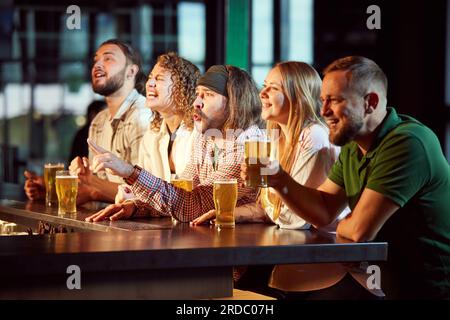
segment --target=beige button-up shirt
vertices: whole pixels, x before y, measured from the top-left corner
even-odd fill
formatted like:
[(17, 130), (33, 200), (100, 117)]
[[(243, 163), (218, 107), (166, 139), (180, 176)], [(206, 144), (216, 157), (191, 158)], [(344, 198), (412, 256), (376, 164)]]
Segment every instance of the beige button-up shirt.
[[(145, 106), (145, 97), (140, 95), (134, 88), (124, 101), (113, 118), (108, 109), (103, 110), (94, 118), (89, 129), (89, 136), (95, 143), (111, 152), (128, 163), (135, 164), (138, 162), (139, 148), (141, 140), (149, 126), (152, 115), (152, 111)], [(123, 183), (122, 178), (102, 172), (99, 172), (98, 177), (117, 183)], [(89, 159), (92, 164), (94, 153), (89, 149)]]

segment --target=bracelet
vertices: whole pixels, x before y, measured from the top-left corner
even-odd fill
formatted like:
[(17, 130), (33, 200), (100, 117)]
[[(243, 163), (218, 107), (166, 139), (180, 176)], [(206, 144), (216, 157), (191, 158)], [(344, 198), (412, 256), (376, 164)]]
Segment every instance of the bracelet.
[(140, 166), (136, 165), (134, 165), (134, 167), (133, 171), (129, 177), (123, 178), (124, 182), (128, 184), (129, 185), (133, 185), (134, 183), (137, 179), (142, 169)]

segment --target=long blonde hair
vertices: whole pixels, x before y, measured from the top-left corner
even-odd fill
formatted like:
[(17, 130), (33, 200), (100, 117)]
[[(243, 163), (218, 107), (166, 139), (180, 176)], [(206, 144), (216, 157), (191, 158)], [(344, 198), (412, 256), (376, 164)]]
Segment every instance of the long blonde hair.
[[(302, 130), (311, 124), (323, 124), (320, 115), (321, 102), (320, 96), (322, 81), (317, 71), (307, 63), (292, 61), (278, 63), (274, 68), (278, 68), (281, 75), (281, 85), (285, 99), (287, 99), (289, 107), (289, 116), (287, 126), (289, 129), (287, 136), (282, 132), (280, 125), (272, 121), (267, 121), (267, 127), (269, 132), (274, 129), (278, 130), (279, 134), (279, 161), (281, 166), (286, 172), (290, 173), (294, 164), (297, 152), (295, 152), (298, 147), (298, 143)], [(274, 207), (274, 216), (277, 217), (281, 209), (281, 199), (277, 196), (271, 193), (270, 200)]]

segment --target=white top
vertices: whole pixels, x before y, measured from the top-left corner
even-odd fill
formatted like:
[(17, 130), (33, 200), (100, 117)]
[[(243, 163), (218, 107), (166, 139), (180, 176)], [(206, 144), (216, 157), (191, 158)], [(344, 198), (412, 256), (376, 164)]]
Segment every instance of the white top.
[[(296, 152), (294, 164), (290, 172), (291, 177), (298, 183), (308, 187), (315, 188), (319, 186), (325, 181), (332, 166), (339, 156), (340, 148), (330, 143), (328, 136), (328, 131), (325, 126), (317, 124), (313, 124), (303, 129), (300, 135)], [(294, 213), (282, 202), (280, 213), (278, 217), (274, 217), (274, 208), (271, 204), (268, 197), (268, 192), (275, 193), (274, 189), (270, 188), (261, 190), (261, 195), (263, 198), (263, 205), (266, 212), (270, 219), (281, 228), (292, 229), (307, 229), (311, 226), (304, 220)], [(271, 158), (279, 160), (279, 152), (277, 143), (272, 143)]]
[[(339, 155), (340, 149), (329, 142), (328, 134), (328, 130), (325, 126), (317, 124), (313, 124), (303, 129), (300, 135), (295, 157), (295, 161), (290, 173), (294, 180), (301, 184), (312, 188), (316, 188), (322, 184), (326, 179), (329, 171)], [(346, 274), (346, 270), (341, 264), (335, 263), (329, 263), (327, 264), (278, 265), (274, 267), (271, 277), (269, 281), (269, 286), (286, 291), (308, 291), (326, 288), (335, 284), (341, 280)], [(267, 196), (267, 192), (275, 192), (270, 188), (261, 191), (264, 208), (271, 220), (281, 228), (292, 229), (308, 229), (311, 225), (294, 213), (282, 202), (279, 217), (274, 217), (274, 210)], [(277, 144), (274, 144), (274, 148), (271, 152), (271, 157), (278, 158), (278, 151)]]
[(138, 165), (148, 171), (155, 176), (164, 180), (170, 183), (171, 173), (169, 159), (168, 149), (170, 138), (174, 139), (171, 151), (176, 173), (178, 175), (182, 174), (190, 158), (194, 143), (199, 136), (196, 130), (188, 130), (182, 122), (176, 132), (171, 137), (165, 121), (163, 118), (160, 129), (157, 133), (149, 128), (144, 135), (139, 148)]

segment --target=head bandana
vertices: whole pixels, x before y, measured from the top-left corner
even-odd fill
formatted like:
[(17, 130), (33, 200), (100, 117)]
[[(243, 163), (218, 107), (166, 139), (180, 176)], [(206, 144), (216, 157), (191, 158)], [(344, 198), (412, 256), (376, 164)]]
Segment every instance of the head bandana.
[(221, 95), (228, 97), (227, 90), (228, 71), (224, 65), (214, 65), (209, 68), (200, 78), (197, 83), (197, 85), (204, 86)]

